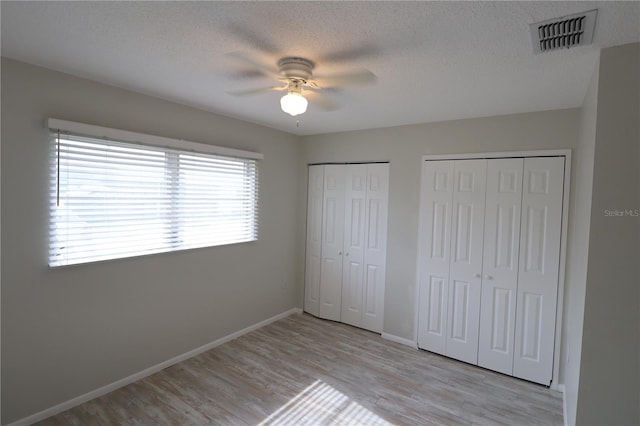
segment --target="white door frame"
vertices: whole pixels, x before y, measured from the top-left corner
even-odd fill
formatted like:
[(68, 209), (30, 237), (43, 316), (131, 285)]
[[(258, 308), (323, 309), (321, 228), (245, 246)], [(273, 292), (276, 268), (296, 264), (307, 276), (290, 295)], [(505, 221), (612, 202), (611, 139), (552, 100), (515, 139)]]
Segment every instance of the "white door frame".
[[(567, 238), (568, 230), (568, 215), (570, 195), (571, 155), (571, 149), (514, 151), (458, 154), (445, 154), (423, 155), (420, 160), (421, 182), (425, 171), (424, 162), (431, 160), (489, 159), (499, 158), (528, 157), (561, 157), (565, 158), (561, 237), (560, 256), (558, 279), (558, 288), (555, 333), (554, 356), (551, 389), (559, 391), (559, 374), (561, 342), (565, 282)], [(418, 304), (419, 298), (417, 293), (419, 288), (419, 279), (421, 275), (421, 252), (423, 231), (421, 222), (419, 220), (418, 235), (418, 245), (417, 249), (415, 297), (414, 340), (417, 348), (418, 334)], [(420, 199), (420, 218), (422, 214), (424, 200)]]

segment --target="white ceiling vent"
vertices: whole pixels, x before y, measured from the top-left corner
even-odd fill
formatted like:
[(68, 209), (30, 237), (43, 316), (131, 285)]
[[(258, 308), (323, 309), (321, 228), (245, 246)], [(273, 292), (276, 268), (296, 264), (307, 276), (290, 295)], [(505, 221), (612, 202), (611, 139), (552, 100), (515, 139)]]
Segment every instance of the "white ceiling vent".
[(548, 20), (532, 24), (530, 24), (530, 28), (534, 53), (538, 53), (565, 48), (591, 44), (593, 38), (597, 9), (581, 13)]

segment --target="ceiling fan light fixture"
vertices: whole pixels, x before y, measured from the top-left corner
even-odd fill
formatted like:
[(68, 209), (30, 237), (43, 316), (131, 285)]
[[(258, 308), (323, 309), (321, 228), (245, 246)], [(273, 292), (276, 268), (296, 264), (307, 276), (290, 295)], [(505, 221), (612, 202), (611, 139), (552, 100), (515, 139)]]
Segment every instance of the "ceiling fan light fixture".
[(291, 91), (282, 97), (280, 101), (282, 111), (291, 115), (291, 116), (295, 116), (303, 113), (307, 110), (308, 103), (307, 99), (300, 93)]

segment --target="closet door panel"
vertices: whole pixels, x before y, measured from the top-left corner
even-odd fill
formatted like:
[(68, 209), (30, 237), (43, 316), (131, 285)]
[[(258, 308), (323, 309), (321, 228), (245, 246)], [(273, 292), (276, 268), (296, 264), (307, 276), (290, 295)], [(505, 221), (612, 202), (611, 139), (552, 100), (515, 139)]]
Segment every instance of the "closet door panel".
[(546, 158), (527, 158), (524, 162), (521, 234), (515, 341), (515, 351), (513, 375), (528, 380), (549, 385), (552, 376), (560, 248), (564, 170), (564, 157), (548, 157)]
[(455, 161), (454, 169), (453, 201), (452, 206), (453, 212), (451, 234), (451, 256), (449, 280), (446, 355), (473, 364), (477, 364), (478, 347), (482, 262), (485, 195), (487, 160), (465, 160)]
[(321, 255), (322, 239), (323, 187), (324, 189), (324, 166), (320, 165), (309, 166), (308, 175), (308, 195), (307, 218), (306, 251), (305, 278), (305, 289), (304, 310), (312, 315), (319, 316)]
[(345, 165), (345, 186), (344, 231), (342, 285), (342, 308), (341, 321), (362, 328), (363, 305), (364, 261), (366, 227), (365, 220), (367, 169), (365, 164)]
[(483, 253), (483, 273), (478, 360), (478, 365), (506, 374), (512, 374), (518, 273), (520, 223), (522, 191), (522, 174), (524, 158), (498, 159), (488, 161), (485, 216), (484, 248)]
[(322, 234), (322, 246), (320, 280), (320, 296), (319, 317), (339, 321), (341, 317), (342, 281), (343, 265), (344, 203), (344, 178), (345, 170), (343, 165), (325, 165), (324, 178)]
[(365, 234), (364, 261), (365, 268), (364, 275), (363, 306), (362, 327), (369, 330), (382, 333), (385, 293), (388, 202), (389, 163), (367, 164), (367, 191), (366, 196), (365, 219), (366, 230)]
[(450, 255), (451, 221), (453, 197), (454, 161), (426, 161), (423, 166), (421, 189), (421, 223), (420, 270), (418, 296), (418, 347), (442, 354), (446, 354), (446, 344), (447, 312)]

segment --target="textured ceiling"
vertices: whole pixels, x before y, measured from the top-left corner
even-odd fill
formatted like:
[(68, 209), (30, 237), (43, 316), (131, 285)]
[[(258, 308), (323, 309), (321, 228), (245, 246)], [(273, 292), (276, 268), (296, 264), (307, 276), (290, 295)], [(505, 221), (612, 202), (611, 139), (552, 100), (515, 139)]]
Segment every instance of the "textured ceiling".
[[(2, 56), (4, 56), (298, 134), (312, 134), (580, 106), (598, 57), (598, 49), (640, 40), (640, 2), (15, 2), (1, 1)], [(271, 86), (275, 83), (228, 55), (239, 51), (273, 67), (281, 56), (303, 56), (318, 63), (313, 74), (322, 75), (368, 69), (378, 76), (376, 85), (347, 87), (327, 93), (342, 108), (329, 112), (321, 111), (312, 103), (296, 128), (296, 119), (283, 113), (279, 107), (280, 91), (248, 97), (232, 97), (229, 91)], [(593, 45), (537, 55), (532, 54), (529, 23), (597, 8), (598, 13)]]

